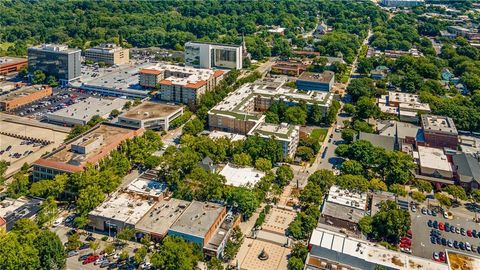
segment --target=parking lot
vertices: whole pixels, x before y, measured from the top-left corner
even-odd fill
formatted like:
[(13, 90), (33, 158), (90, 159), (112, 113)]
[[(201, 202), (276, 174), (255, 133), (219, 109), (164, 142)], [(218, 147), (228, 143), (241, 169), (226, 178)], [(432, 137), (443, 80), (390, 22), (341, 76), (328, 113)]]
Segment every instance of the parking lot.
[(55, 88), (52, 95), (39, 100), (26, 106), (13, 110), (9, 112), (19, 116), (33, 118), (33, 119), (42, 120), (47, 113), (56, 111), (69, 106), (82, 100), (92, 95), (87, 93), (73, 89)]
[[(8, 175), (12, 172), (17, 170), (25, 163), (30, 164), (39, 158), (43, 154), (60, 145), (68, 133), (32, 125), (16, 123), (0, 119), (1, 132), (0, 137), (0, 160), (4, 160), (11, 163), (7, 170), (6, 175)], [(47, 144), (41, 143), (47, 141), (52, 142)]]
[[(445, 219), (441, 212), (435, 216), (422, 214), (422, 212), (419, 208), (417, 212), (410, 212), (412, 220), (412, 223), (411, 227), (413, 232), (412, 249), (413, 254), (417, 256), (426, 258), (433, 259), (433, 252), (445, 252), (446, 249), (457, 250), (479, 256), (477, 249), (480, 244), (480, 238), (470, 237), (466, 234), (468, 230), (476, 230), (478, 235), (480, 227), (477, 223), (463, 217), (456, 216), (454, 212), (453, 219)], [(458, 243), (463, 242), (464, 244), (468, 242), (472, 247), (472, 251), (463, 250), (459, 248), (451, 247), (447, 244), (443, 246), (442, 242), (433, 244), (430, 233), (433, 228), (428, 226), (427, 224), (430, 219), (433, 223), (436, 220), (438, 225), (441, 221), (444, 224), (448, 223), (450, 228), (452, 224), (455, 228), (464, 228), (465, 234), (453, 232), (447, 232), (444, 230), (439, 230), (440, 232), (439, 239), (445, 238), (445, 242), (449, 240), (453, 243), (455, 240)]]

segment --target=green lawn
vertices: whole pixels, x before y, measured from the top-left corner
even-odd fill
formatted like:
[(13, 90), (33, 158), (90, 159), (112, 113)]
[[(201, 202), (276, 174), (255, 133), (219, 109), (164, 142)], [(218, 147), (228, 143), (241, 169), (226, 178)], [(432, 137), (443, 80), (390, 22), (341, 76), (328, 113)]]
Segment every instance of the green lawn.
[(315, 139), (319, 141), (321, 143), (325, 140), (328, 129), (324, 128), (317, 128), (319, 129), (315, 129), (311, 132), (310, 137)]

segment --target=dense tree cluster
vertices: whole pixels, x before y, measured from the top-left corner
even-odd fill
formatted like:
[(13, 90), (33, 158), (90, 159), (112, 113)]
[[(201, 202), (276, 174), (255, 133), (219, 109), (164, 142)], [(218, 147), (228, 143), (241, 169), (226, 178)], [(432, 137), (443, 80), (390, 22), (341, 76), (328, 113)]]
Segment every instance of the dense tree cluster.
[(345, 173), (349, 173), (353, 171), (358, 172), (363, 172), (363, 175), (368, 179), (379, 177), (388, 184), (405, 184), (413, 180), (413, 174), (412, 172), (415, 167), (413, 160), (408, 154), (398, 151), (386, 150), (382, 148), (373, 146), (369, 141), (359, 140), (349, 145), (340, 145), (335, 152), (340, 156), (355, 161), (355, 168), (349, 163), (340, 169)]
[(374, 239), (387, 241), (389, 243), (396, 244), (400, 239), (400, 237), (405, 236), (407, 231), (410, 227), (411, 223), (410, 215), (408, 211), (399, 208), (395, 201), (385, 201), (380, 203), (380, 210), (372, 216), (366, 216), (360, 220), (359, 225), (362, 233)]
[(16, 222), (13, 228), (8, 234), (4, 231), (0, 230), (0, 255), (0, 269), (28, 269), (37, 270), (64, 269), (66, 265), (66, 260), (65, 251), (61, 241), (55, 233), (48, 230), (40, 230), (34, 222), (28, 219), (21, 219)]

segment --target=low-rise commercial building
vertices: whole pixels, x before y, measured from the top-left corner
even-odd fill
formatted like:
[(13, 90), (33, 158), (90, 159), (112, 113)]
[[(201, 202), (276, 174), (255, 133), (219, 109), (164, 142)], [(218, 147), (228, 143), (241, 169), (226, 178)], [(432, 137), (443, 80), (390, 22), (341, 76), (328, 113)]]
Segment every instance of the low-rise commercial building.
[(65, 45), (49, 44), (44, 44), (28, 48), (28, 69), (31, 74), (36, 70), (40, 70), (46, 74), (54, 76), (59, 80), (62, 85), (66, 85), (71, 81), (77, 79), (81, 76), (81, 62), (80, 58), (82, 50), (69, 48)]
[(117, 148), (122, 142), (126, 140), (142, 134), (145, 129), (132, 129), (119, 127), (104, 123), (94, 127), (74, 140), (58, 148), (49, 154), (42, 157), (33, 163), (33, 180), (52, 179), (55, 175), (63, 173), (73, 173), (83, 171), (87, 164), (97, 165), (101, 160), (109, 155), (111, 151)]
[(6, 56), (4, 57), (0, 57), (0, 75), (6, 75), (13, 72), (18, 72), (27, 66), (28, 61), (24, 58), (10, 57)]
[(261, 171), (251, 167), (241, 167), (233, 165), (229, 163), (222, 168), (222, 170), (218, 173), (226, 178), (226, 185), (229, 185), (237, 187), (244, 186), (248, 186), (253, 187), (261, 178), (265, 176), (265, 173)]
[(303, 72), (298, 78), (296, 82), (296, 85), (299, 90), (305, 90), (310, 91), (308, 90), (319, 91), (327, 91), (327, 92), (331, 90), (333, 86), (335, 78), (335, 73), (331, 71), (325, 71), (322, 73)]
[(147, 173), (141, 175), (126, 187), (113, 194), (97, 207), (88, 214), (89, 225), (98, 230), (109, 232), (109, 234), (120, 231), (125, 228), (136, 228), (137, 224), (152, 209), (158, 209), (158, 202), (163, 202), (163, 195), (167, 186), (156, 181), (157, 174), (151, 174)]
[(19, 90), (12, 91), (7, 94), (0, 97), (0, 111), (9, 111), (17, 109), (39, 100), (48, 96), (52, 95), (52, 88), (47, 85), (33, 85), (31, 86), (25, 86), (18, 89)]
[(419, 119), (418, 115), (421, 114), (430, 113), (431, 111), (429, 104), (423, 103), (420, 100), (419, 96), (414, 94), (409, 93), (397, 92), (389, 91), (387, 95), (382, 95), (377, 101), (378, 106), (382, 112), (394, 115), (399, 117), (400, 121), (407, 122), (417, 123)]
[(209, 69), (214, 68), (218, 68), (235, 69), (239, 70), (243, 68), (243, 56), (244, 48), (240, 45), (234, 45), (213, 43), (193, 42), (188, 42), (184, 44), (185, 52), (185, 65), (190, 66)]
[(135, 128), (141, 128), (157, 130), (168, 130), (171, 122), (172, 121), (183, 114), (183, 107), (181, 106), (146, 101), (141, 104), (122, 114), (118, 118), (118, 124), (123, 126)]
[(344, 234), (334, 232), (320, 228), (315, 228), (311, 236), (308, 245), (310, 250), (305, 263), (305, 270), (340, 269), (354, 269), (373, 270), (381, 267), (391, 270), (411, 270), (413, 268), (418, 269), (441, 270), (448, 270), (449, 266), (444, 263), (418, 257), (397, 251), (390, 250), (380, 245), (363, 240), (350, 237)]
[(23, 218), (30, 219), (34, 218), (36, 214), (40, 211), (42, 200), (38, 198), (26, 197), (21, 197), (17, 199), (6, 198), (0, 201), (0, 229), (4, 228), (7, 232), (10, 231), (18, 220)]
[(426, 146), (438, 148), (444, 148), (457, 149), (458, 143), (458, 132), (455, 125), (453, 120), (449, 117), (424, 114), (421, 117), (422, 126), (424, 135), (425, 143)]
[(359, 232), (358, 223), (365, 215), (365, 211), (367, 210), (367, 193), (359, 193), (342, 189), (337, 186), (332, 186), (329, 191), (328, 195), (321, 209), (322, 221), (326, 224), (346, 229), (355, 232)]
[(271, 73), (276, 74), (280, 74), (292, 76), (298, 76), (304, 72), (305, 71), (306, 71), (307, 66), (301, 62), (287, 61), (278, 61), (272, 66), (271, 71)]
[(155, 241), (160, 241), (167, 235), (170, 228), (177, 220), (181, 216), (184, 211), (190, 204), (190, 202), (178, 199), (170, 198), (170, 199), (157, 202), (140, 220), (136, 225), (135, 228), (138, 231), (145, 234), (150, 235), (151, 239)]
[(258, 125), (247, 134), (250, 136), (259, 136), (266, 139), (273, 139), (280, 143), (282, 150), (283, 157), (286, 158), (288, 157), (293, 158), (295, 154), (299, 141), (300, 127), (298, 126), (285, 123), (281, 123), (280, 125), (267, 123), (263, 122)]
[(123, 48), (115, 44), (107, 43), (109, 44), (101, 44), (97, 46), (85, 50), (85, 60), (95, 62), (103, 62), (108, 65), (114, 65), (129, 64), (129, 48)]
[(121, 111), (127, 100), (119, 98), (103, 98), (89, 97), (87, 98), (60, 110), (51, 113), (47, 113), (46, 116), (47, 121), (53, 123), (69, 126), (80, 125), (86, 125), (91, 118), (96, 115), (106, 119), (114, 109), (115, 110)]
[(182, 214), (169, 229), (168, 235), (180, 237), (188, 241), (196, 244), (203, 248), (204, 253), (209, 256), (216, 257), (221, 257), (232, 228), (234, 223), (234, 218), (229, 213), (227, 216), (226, 208), (218, 204), (205, 202), (192, 201)]
[(445, 184), (454, 184), (453, 173), (453, 168), (447, 156), (442, 149), (420, 146), (417, 147), (417, 152), (413, 152), (414, 158), (418, 165), (417, 178), (433, 182), (435, 184), (439, 187)]

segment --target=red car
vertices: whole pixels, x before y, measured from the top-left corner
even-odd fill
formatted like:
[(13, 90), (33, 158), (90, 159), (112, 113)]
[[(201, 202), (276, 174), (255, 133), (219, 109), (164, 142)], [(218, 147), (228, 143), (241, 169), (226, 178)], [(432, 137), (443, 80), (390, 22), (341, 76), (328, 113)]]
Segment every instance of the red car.
[(412, 238), (412, 231), (410, 228), (407, 232), (407, 236), (408, 238)]
[(472, 237), (472, 231), (471, 230), (467, 230), (467, 236)]
[(410, 248), (411, 246), (411, 244), (405, 243), (401, 243), (400, 246), (400, 248)]
[(444, 223), (443, 222), (439, 222), (438, 227), (440, 228), (438, 229), (444, 231), (445, 227)]
[(87, 256), (87, 260), (86, 258), (82, 263), (83, 264), (87, 264), (91, 263), (95, 261), (100, 257), (96, 255), (92, 255), (88, 257)]
[(443, 252), (439, 252), (439, 261), (444, 262), (445, 262), (446, 258), (445, 257), (445, 253)]
[(403, 244), (406, 244), (411, 245), (411, 240), (408, 238), (402, 238), (400, 242)]

